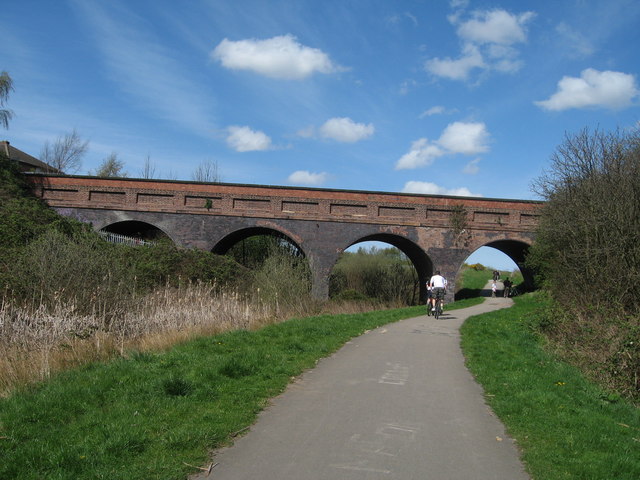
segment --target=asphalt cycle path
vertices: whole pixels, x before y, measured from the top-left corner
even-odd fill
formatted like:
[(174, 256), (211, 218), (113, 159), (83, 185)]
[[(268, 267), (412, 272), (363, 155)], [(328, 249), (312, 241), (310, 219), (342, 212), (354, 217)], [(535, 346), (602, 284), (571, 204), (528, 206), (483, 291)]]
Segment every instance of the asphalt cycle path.
[(483, 391), (466, 368), (459, 344), (459, 328), (467, 317), (511, 306), (510, 298), (486, 298), (482, 305), (444, 313), (439, 319), (424, 315), (384, 326), (354, 339), (293, 382), (284, 393), (274, 399), (245, 436), (237, 439), (233, 446), (215, 452), (211, 471), (192, 478), (201, 480), (370, 480), (374, 479), (431, 480), (511, 480), (528, 479), (514, 442), (506, 435), (504, 427), (484, 402)]

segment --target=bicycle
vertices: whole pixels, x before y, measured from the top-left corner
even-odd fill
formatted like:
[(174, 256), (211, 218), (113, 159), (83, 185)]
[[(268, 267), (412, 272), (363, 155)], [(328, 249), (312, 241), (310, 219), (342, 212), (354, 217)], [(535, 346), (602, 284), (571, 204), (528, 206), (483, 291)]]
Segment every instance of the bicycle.
[(443, 291), (440, 291), (436, 293), (435, 299), (434, 312), (433, 313), (436, 320), (442, 315), (443, 311), (444, 293)]

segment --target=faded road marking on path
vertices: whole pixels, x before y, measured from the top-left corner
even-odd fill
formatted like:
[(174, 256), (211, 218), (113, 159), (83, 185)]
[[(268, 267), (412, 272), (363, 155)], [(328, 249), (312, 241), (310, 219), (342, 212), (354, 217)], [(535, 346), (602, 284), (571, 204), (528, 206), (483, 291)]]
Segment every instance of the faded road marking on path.
[(380, 378), (377, 383), (380, 383), (398, 385), (405, 385), (409, 377), (409, 367), (396, 363), (391, 364), (387, 362), (387, 365), (391, 365), (391, 368), (386, 371)]

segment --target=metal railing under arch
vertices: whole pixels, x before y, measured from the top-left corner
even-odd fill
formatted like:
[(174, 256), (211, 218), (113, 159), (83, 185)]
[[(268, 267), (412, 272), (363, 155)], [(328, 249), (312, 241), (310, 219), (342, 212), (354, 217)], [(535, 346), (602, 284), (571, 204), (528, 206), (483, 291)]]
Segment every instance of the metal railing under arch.
[(142, 245), (150, 246), (155, 245), (155, 242), (144, 240), (140, 238), (128, 236), (111, 232), (105, 231), (98, 231), (98, 234), (105, 240), (111, 243), (122, 244), (130, 246), (144, 246)]

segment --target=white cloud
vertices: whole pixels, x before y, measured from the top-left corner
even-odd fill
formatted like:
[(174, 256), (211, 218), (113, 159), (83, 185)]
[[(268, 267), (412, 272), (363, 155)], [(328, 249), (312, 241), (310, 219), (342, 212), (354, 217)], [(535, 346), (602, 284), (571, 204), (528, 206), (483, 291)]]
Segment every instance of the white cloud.
[(410, 92), (412, 88), (416, 87), (419, 83), (412, 79), (410, 79), (402, 82), (399, 89), (399, 94), (404, 95), (405, 95)]
[(412, 181), (407, 181), (402, 191), (404, 193), (413, 193), (433, 195), (444, 195), (457, 196), (476, 197), (480, 197), (483, 195), (471, 193), (466, 187), (462, 187), (454, 189), (449, 189), (442, 187), (430, 182)]
[(417, 17), (409, 12), (404, 12), (404, 16), (410, 20), (413, 24), (413, 25), (417, 27), (419, 23)]
[(634, 75), (611, 71), (600, 71), (590, 68), (582, 71), (580, 78), (565, 76), (558, 83), (558, 90), (547, 100), (533, 102), (538, 106), (547, 110), (559, 111), (574, 108), (601, 107), (613, 109), (620, 109), (630, 106), (632, 102), (640, 93), (637, 87)]
[(484, 123), (475, 123), (455, 122), (448, 125), (437, 142), (442, 147), (451, 153), (461, 153), (467, 155), (482, 153), (488, 150), (487, 142), (489, 137), (489, 134)]
[(314, 126), (310, 126), (300, 130), (295, 134), (303, 138), (311, 138), (315, 137), (316, 133), (316, 130)]
[(315, 186), (324, 184), (327, 180), (329, 176), (326, 172), (318, 173), (313, 173), (308, 171), (304, 171), (300, 170), (292, 173), (288, 178), (288, 182), (292, 184), (305, 185)]
[(397, 25), (401, 23), (403, 19), (409, 19), (414, 26), (418, 26), (418, 20), (416, 16), (409, 12), (405, 12), (402, 14), (395, 14), (390, 16), (386, 18), (386, 22), (391, 25)]
[(429, 108), (420, 114), (418, 118), (423, 118), (435, 115), (447, 114), (452, 114), (457, 112), (457, 109), (447, 109), (443, 106), (438, 105)]
[(594, 53), (594, 48), (590, 40), (579, 32), (573, 29), (568, 25), (562, 22), (556, 26), (556, 31), (561, 38), (559, 43), (566, 48), (570, 49), (574, 56), (581, 57), (585, 57)]
[(267, 150), (271, 148), (271, 141), (270, 137), (260, 131), (255, 131), (246, 126), (231, 126), (227, 128), (228, 134), (226, 141), (231, 148), (239, 152), (258, 151)]
[(458, 8), (463, 9), (467, 7), (469, 3), (469, 0), (450, 0), (450, 5), (453, 9)]
[(448, 58), (443, 59), (435, 58), (427, 61), (425, 67), (427, 71), (437, 76), (448, 78), (454, 80), (464, 80), (468, 78), (469, 72), (475, 68), (487, 68), (482, 56), (476, 46), (469, 44), (464, 47), (462, 56), (455, 60)]
[(212, 58), (220, 61), (224, 67), (235, 70), (248, 70), (272, 78), (301, 80), (317, 72), (326, 74), (335, 72), (343, 69), (333, 63), (327, 54), (318, 49), (305, 46), (298, 43), (296, 37), (289, 35), (283, 35), (264, 40), (249, 39), (249, 40), (232, 41), (225, 38), (211, 53)]
[(442, 114), (445, 112), (445, 108), (442, 106), (434, 106), (424, 111), (420, 116), (420, 118), (424, 118), (423, 117), (435, 115)]
[(478, 44), (488, 44), (511, 45), (515, 43), (524, 42), (526, 38), (525, 24), (536, 15), (532, 12), (526, 12), (519, 15), (513, 15), (506, 11), (497, 9), (489, 11), (480, 11), (474, 12), (472, 19), (460, 24), (457, 31), (458, 35), (463, 39), (470, 42)]
[(368, 124), (356, 123), (349, 118), (331, 118), (324, 123), (319, 129), (321, 136), (325, 138), (329, 138), (340, 142), (353, 143), (364, 139), (373, 135), (375, 129), (373, 124)]
[(481, 159), (477, 158), (468, 163), (463, 169), (463, 173), (471, 175), (476, 175), (479, 171), (479, 164), (480, 160)]
[(445, 152), (439, 147), (431, 143), (425, 138), (422, 138), (413, 142), (410, 150), (397, 161), (395, 169), (397, 170), (406, 169), (413, 169), (431, 165), (435, 159), (445, 154)]
[(457, 154), (470, 155), (486, 152), (488, 148), (489, 133), (484, 123), (476, 123), (454, 122), (447, 126), (438, 140), (431, 142), (425, 138), (421, 138), (413, 142), (409, 151), (398, 160), (395, 167), (396, 170), (417, 168), (431, 165), (438, 157)]
[[(449, 17), (450, 22), (457, 26), (457, 32), (462, 44), (462, 53), (457, 59), (447, 58), (435, 58), (428, 60), (425, 64), (425, 70), (433, 75), (454, 80), (467, 80), (471, 72), (475, 69), (480, 69), (484, 71), (494, 70), (505, 73), (513, 73), (521, 68), (522, 62), (518, 60), (519, 51), (513, 47), (514, 44), (526, 42), (527, 37), (526, 24), (536, 15), (532, 12), (526, 12), (516, 15), (500, 9), (473, 12), (471, 20), (461, 21), (463, 13), (459, 11)], [(458, 4), (450, 4), (455, 8)]]

